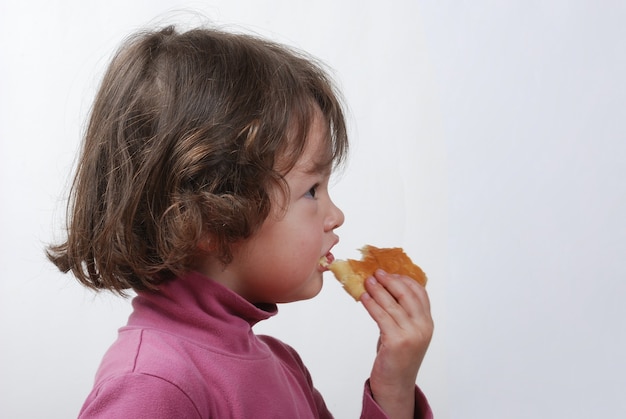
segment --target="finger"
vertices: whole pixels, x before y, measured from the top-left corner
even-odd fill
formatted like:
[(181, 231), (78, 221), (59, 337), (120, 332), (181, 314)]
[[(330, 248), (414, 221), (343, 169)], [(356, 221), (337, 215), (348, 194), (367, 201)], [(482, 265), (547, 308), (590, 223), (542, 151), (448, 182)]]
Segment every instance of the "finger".
[(366, 287), (367, 291), (361, 296), (360, 300), (372, 318), (377, 324), (381, 331), (388, 330), (392, 327), (398, 327), (396, 320), (391, 316), (386, 307), (390, 305), (393, 298), (384, 288), (382, 285), (378, 284), (375, 278), (371, 277), (366, 280)]
[[(408, 314), (386, 287), (375, 278), (371, 277), (366, 280), (366, 287), (367, 293), (361, 298), (366, 307), (374, 319), (379, 325), (379, 327), (398, 327), (405, 328), (410, 326), (411, 319)], [(387, 274), (379, 273), (379, 277)]]
[(423, 286), (413, 279), (406, 276), (384, 273), (386, 272), (378, 270), (375, 275), (378, 281), (389, 293), (397, 302), (412, 318), (423, 315), (430, 312), (430, 303), (427, 292)]

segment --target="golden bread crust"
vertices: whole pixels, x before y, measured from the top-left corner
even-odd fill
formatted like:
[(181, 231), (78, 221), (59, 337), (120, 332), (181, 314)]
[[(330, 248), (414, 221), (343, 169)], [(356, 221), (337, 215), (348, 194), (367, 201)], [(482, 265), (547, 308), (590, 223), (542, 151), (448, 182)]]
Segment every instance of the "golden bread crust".
[(381, 269), (388, 273), (393, 274), (405, 275), (415, 280), (422, 285), (426, 285), (427, 277), (419, 266), (415, 265), (405, 253), (402, 248), (378, 248), (370, 245), (366, 245), (360, 250), (363, 256), (361, 260), (334, 260), (328, 267), (342, 284), (345, 289), (357, 302), (365, 291), (364, 283), (367, 277), (372, 276), (377, 269)]

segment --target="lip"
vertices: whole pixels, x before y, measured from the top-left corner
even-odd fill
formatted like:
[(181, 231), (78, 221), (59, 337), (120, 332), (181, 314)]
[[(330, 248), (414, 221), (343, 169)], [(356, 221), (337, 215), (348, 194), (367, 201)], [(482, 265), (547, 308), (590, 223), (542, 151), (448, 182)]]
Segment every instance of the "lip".
[(321, 257), (320, 258), (318, 264), (318, 268), (321, 272), (325, 272), (329, 270), (329, 266), (332, 262), (334, 259), (333, 253), (329, 252), (327, 254)]
[(331, 251), (334, 247), (339, 241), (337, 237), (334, 242), (327, 252), (322, 256), (320, 257), (320, 261), (318, 265), (320, 269), (321, 267), (322, 272), (328, 271), (329, 269), (329, 265), (336, 259)]

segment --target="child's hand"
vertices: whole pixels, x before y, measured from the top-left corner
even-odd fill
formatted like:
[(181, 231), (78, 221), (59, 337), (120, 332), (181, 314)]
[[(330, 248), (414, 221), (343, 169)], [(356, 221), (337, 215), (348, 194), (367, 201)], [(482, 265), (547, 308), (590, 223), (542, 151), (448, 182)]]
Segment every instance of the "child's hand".
[(380, 329), (380, 335), (377, 354), (370, 377), (370, 387), (375, 400), (390, 418), (413, 418), (415, 397), (415, 384), (418, 371), (425, 355), (433, 333), (433, 322), (430, 312), (430, 305), (427, 293), (423, 286), (410, 278), (404, 276), (388, 274), (378, 269), (374, 277), (367, 278), (365, 287), (367, 291), (361, 298), (363, 304)]

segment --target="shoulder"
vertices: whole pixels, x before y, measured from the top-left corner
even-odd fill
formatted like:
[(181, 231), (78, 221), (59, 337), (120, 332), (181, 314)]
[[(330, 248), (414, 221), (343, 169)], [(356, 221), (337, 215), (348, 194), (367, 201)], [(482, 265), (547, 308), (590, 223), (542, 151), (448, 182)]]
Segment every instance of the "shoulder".
[[(190, 364), (188, 359), (190, 350), (184, 350), (185, 342), (177, 337), (164, 333), (147, 329), (122, 329), (117, 339), (112, 345), (104, 356), (97, 375), (96, 380), (101, 381), (111, 377), (126, 374), (144, 374), (150, 376), (161, 377), (166, 380), (174, 382), (178, 381), (177, 377), (184, 376), (186, 370)], [(187, 377), (182, 377), (185, 382)]]
[(111, 376), (96, 385), (82, 407), (79, 417), (84, 418), (137, 417), (156, 418), (184, 417), (188, 418), (201, 417), (197, 407), (189, 396), (177, 385), (161, 377), (139, 373), (129, 372)]
[(155, 409), (159, 412), (164, 412), (159, 415), (150, 415), (143, 413), (141, 417), (169, 417), (165, 412), (188, 412), (184, 417), (195, 417), (198, 411), (196, 402), (203, 386), (193, 365), (188, 359), (189, 355), (180, 340), (166, 334), (140, 329), (123, 329), (116, 340), (104, 356), (96, 376), (95, 386), (84, 404), (85, 417), (100, 417), (93, 412), (105, 412), (102, 417), (117, 417), (116, 412), (127, 414), (131, 412), (151, 412)]
[(282, 358), (284, 357), (289, 358), (296, 360), (301, 363), (302, 362), (297, 352), (294, 348), (280, 340), (274, 337), (266, 335), (257, 335), (258, 338), (267, 345), (273, 354)]
[(258, 335), (258, 338), (267, 345), (275, 357), (279, 358), (286, 366), (293, 370), (297, 370), (299, 373), (303, 373), (309, 379), (309, 373), (300, 356), (294, 348), (280, 340), (271, 336), (265, 335)]

